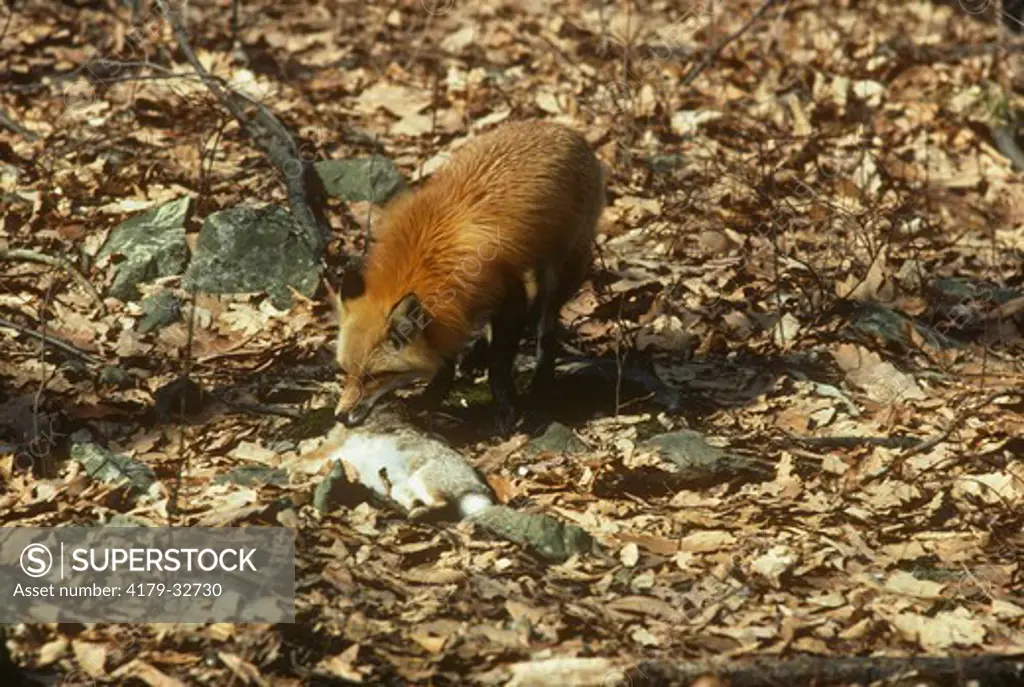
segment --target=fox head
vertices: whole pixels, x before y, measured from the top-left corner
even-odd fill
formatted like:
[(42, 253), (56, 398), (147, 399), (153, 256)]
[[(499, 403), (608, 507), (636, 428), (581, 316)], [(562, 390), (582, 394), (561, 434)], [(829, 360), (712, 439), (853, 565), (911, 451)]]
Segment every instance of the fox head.
[(337, 360), (343, 376), (343, 389), (335, 414), (349, 426), (361, 424), (376, 402), (391, 391), (419, 380), (431, 379), (441, 365), (440, 357), (429, 344), (424, 333), (430, 318), (416, 294), (410, 292), (395, 300), (383, 300), (367, 290), (361, 274), (352, 270), (346, 270), (340, 294), (333, 294), (339, 327), (337, 346)]

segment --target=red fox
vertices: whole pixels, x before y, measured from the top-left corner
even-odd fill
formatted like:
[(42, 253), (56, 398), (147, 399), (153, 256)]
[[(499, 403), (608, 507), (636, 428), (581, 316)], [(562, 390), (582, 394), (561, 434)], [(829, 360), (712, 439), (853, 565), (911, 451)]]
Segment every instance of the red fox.
[(345, 379), (337, 414), (349, 424), (360, 424), (380, 397), (415, 380), (431, 380), (424, 397), (431, 402), (441, 401), (451, 387), (456, 354), (480, 326), (490, 326), (488, 375), (502, 433), (510, 431), (516, 419), (513, 363), (526, 325), (535, 322), (537, 329), (537, 362), (531, 390), (543, 389), (554, 377), (556, 323), (561, 307), (578, 290), (589, 267), (597, 224), (606, 202), (600, 162), (580, 134), (564, 126), (538, 120), (505, 124), (468, 142), (420, 188), (400, 196), (386, 208), (379, 233), (370, 248), (361, 272), (346, 271), (336, 306), (339, 323), (337, 359)]

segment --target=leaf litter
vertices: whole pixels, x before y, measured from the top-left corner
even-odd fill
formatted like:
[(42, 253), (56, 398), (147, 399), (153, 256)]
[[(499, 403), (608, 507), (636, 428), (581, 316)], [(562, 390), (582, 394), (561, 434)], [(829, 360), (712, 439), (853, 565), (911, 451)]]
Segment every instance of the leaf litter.
[[(110, 684), (310, 684), (316, 676), (363, 684), (426, 683), (597, 684), (643, 660), (749, 659), (777, 654), (825, 657), (1021, 653), (1024, 641), (1021, 315), (1022, 185), (987, 131), (995, 112), (1020, 108), (1019, 95), (989, 81), (1019, 77), (1018, 55), (910, 61), (892, 42), (906, 35), (927, 46), (985, 44), (1000, 29), (948, 4), (823, 3), (812, 10), (782, 3), (719, 53), (688, 88), (680, 84), (705, 47), (738, 29), (759, 3), (739, 1), (709, 17), (672, 4), (594, 6), (573, 0), (544, 3), (423, 3), (389, 4), (316, 3), (295, 14), (247, 4), (235, 43), (223, 8), (190, 7), (190, 23), (202, 62), (303, 132), (302, 155), (320, 161), (385, 153), (412, 181), (432, 172), (469, 134), (508, 119), (544, 115), (583, 130), (608, 168), (609, 201), (592, 280), (563, 313), (573, 348), (592, 356), (638, 355), (684, 398), (679, 413), (619, 393), (615, 377), (565, 403), (583, 409), (564, 418), (585, 449), (530, 451), (526, 436), (505, 443), (473, 432), (458, 446), (482, 467), (504, 501), (551, 512), (591, 532), (605, 553), (547, 567), (511, 545), (480, 538), (468, 527), (411, 523), (366, 502), (319, 513), (309, 505), (320, 475), (289, 471), (287, 479), (217, 480), (238, 468), (289, 466), (317, 441), (299, 433), (294, 417), (332, 404), (331, 317), (325, 297), (278, 310), (261, 294), (188, 296), (187, 276), (157, 280), (153, 289), (184, 296), (181, 317), (157, 332), (140, 333), (141, 307), (107, 297), (105, 313), (67, 271), (34, 262), (4, 259), (0, 293), (0, 520), (6, 526), (109, 522), (120, 516), (167, 525), (173, 484), (181, 474), (175, 522), (187, 525), (280, 525), (298, 531), (296, 626), (24, 626), (6, 639), (19, 666), (83, 673)], [(284, 202), (283, 187), (254, 147), (171, 51), (168, 26), (152, 19), (128, 42), (129, 10), (32, 6), (18, 9), (2, 39), (10, 78), (0, 102), (36, 139), (0, 129), (0, 252), (20, 248), (69, 259), (105, 294), (117, 264), (92, 260), (112, 229), (137, 214), (188, 195), (199, 217), (240, 205)], [(766, 471), (691, 473), (641, 446), (649, 437), (679, 430), (699, 431), (703, 444), (754, 461)], [(121, 468), (154, 476), (158, 485), (130, 496), (68, 453), (81, 434), (119, 454)], [(181, 377), (192, 314), (191, 373), (204, 393), (184, 424), (159, 418), (160, 393)], [(328, 265), (359, 249), (363, 230), (336, 202)], [(68, 73), (91, 60), (139, 61), (123, 75)], [(45, 344), (24, 329), (61, 339), (80, 355)], [(100, 376), (91, 356), (124, 374)], [(361, 224), (371, 208), (352, 203)], [(977, 287), (958, 292), (954, 277)]]

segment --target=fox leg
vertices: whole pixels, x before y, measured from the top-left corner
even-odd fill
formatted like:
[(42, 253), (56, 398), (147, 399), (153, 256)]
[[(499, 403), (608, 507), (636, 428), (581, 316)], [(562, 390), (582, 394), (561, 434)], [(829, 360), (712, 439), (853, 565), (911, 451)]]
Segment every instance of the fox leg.
[(452, 388), (455, 372), (455, 366), (454, 361), (445, 359), (425, 389), (415, 400), (414, 405), (423, 410), (435, 408), (441, 404)]
[[(554, 380), (555, 361), (559, 350), (558, 333), (559, 316), (563, 306), (580, 288), (584, 280), (591, 261), (592, 250), (589, 244), (583, 249), (571, 250), (569, 256), (563, 261), (550, 262), (537, 268), (538, 284), (539, 313), (537, 327), (537, 363), (530, 390), (531, 395), (538, 395), (548, 389)], [(591, 221), (596, 223), (598, 214)]]
[(516, 420), (514, 366), (515, 359), (525, 326), (527, 311), (527, 301), (522, 282), (517, 279), (509, 283), (508, 289), (501, 305), (491, 320), (492, 334), (488, 372), (491, 391), (497, 408), (497, 423), (500, 434), (509, 434), (513, 428)]
[(539, 270), (538, 298), (539, 313), (537, 324), (536, 366), (530, 389), (531, 395), (536, 395), (550, 389), (554, 379), (554, 370), (558, 344), (557, 339), (557, 324), (561, 304), (558, 298), (557, 277), (548, 266)]
[(482, 336), (473, 343), (472, 348), (463, 357), (460, 363), (460, 373), (465, 376), (474, 376), (486, 368), (486, 364), (489, 352), (489, 336)]

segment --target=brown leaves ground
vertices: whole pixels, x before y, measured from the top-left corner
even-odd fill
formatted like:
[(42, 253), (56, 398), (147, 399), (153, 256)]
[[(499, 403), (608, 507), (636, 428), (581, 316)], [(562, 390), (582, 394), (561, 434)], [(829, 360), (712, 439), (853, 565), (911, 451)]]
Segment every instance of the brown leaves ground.
[[(91, 366), (0, 326), (3, 418), (0, 512), (6, 526), (103, 521), (129, 508), (117, 488), (93, 481), (65, 457), (70, 432), (85, 429), (155, 470), (162, 488), (132, 516), (165, 525), (179, 474), (181, 524), (278, 524), (299, 529), (298, 618), (294, 627), (30, 626), (9, 640), (19, 664), (79, 671), (100, 682), (307, 684), (315, 674), (356, 682), (502, 682), (514, 663), (544, 656), (685, 660), (715, 656), (1018, 653), (1023, 645), (1021, 398), (991, 391), (1022, 389), (1020, 318), (992, 313), (980, 296), (940, 309), (933, 280), (954, 277), (1020, 289), (1023, 187), (986, 132), (993, 110), (1018, 108), (1018, 96), (992, 85), (1015, 78), (1019, 57), (987, 55), (920, 63), (886, 47), (899, 35), (927, 44), (979, 44), (998, 35), (993, 23), (941, 3), (782, 3), (721, 54), (690, 88), (679, 83), (705, 47), (740, 27), (756, 4), (738, 2), (707, 12), (682, 4), (426, 3), (331, 2), (292, 9), (246, 4), (235, 52), (224, 7), (193, 6), (189, 24), (197, 54), (214, 72), (271, 107), (301, 135), (301, 154), (318, 159), (384, 150), (413, 179), (434, 170), (467, 134), (506, 119), (544, 115), (583, 129), (609, 168), (610, 205), (592, 286), (570, 306), (577, 347), (593, 355), (640, 348), (662, 377), (686, 393), (683, 414), (671, 417), (604, 387), (564, 400), (583, 409), (573, 427), (588, 449), (573, 457), (487, 441), (464, 446), (471, 456), (483, 457), (503, 495), (555, 513), (593, 532), (608, 554), (545, 569), (510, 546), (473, 538), (465, 526), (412, 525), (365, 504), (320, 515), (307, 505), (318, 476), (291, 470), (286, 484), (215, 484), (213, 479), (246, 462), (286, 469), (302, 443), (272, 411), (328, 406), (330, 317), (325, 305), (301, 303), (281, 313), (259, 296), (197, 299), (192, 374), (213, 395), (184, 426), (151, 418), (154, 395), (182, 372), (186, 323), (139, 335), (137, 306), (108, 299), (106, 317), (69, 274), (37, 264), (4, 262), (0, 317), (60, 338), (129, 374), (125, 383), (105, 382)], [(133, 28), (126, 10), (29, 5), (16, 11), (4, 36), (4, 110), (40, 138), (0, 132), (3, 243), (77, 260), (96, 251), (113, 225), (137, 212), (188, 193), (198, 198), (198, 216), (238, 204), (284, 200), (272, 170), (174, 54), (166, 25), (144, 14)], [(772, 478), (682, 485), (639, 444), (650, 434), (686, 425), (764, 463)], [(359, 244), (337, 213), (331, 264)], [(109, 267), (98, 265), (88, 275), (99, 288), (109, 282)], [(920, 452), (907, 448), (937, 435), (943, 440)]]

